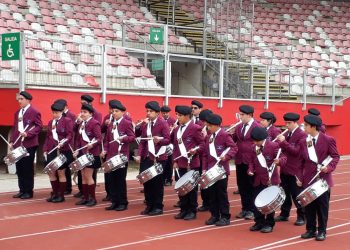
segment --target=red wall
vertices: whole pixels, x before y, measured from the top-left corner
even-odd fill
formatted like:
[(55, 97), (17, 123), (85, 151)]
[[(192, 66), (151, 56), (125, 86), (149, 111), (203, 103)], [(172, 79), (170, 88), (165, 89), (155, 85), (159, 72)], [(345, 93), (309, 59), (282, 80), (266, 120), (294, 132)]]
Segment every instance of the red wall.
[[(314, 107), (320, 110), (322, 118), (327, 127), (327, 134), (334, 136), (337, 140), (338, 149), (341, 154), (350, 154), (350, 148), (348, 144), (350, 141), (350, 100), (346, 100), (342, 106), (336, 106), (335, 112), (331, 112), (331, 105), (308, 105), (307, 108)], [(70, 108), (74, 113), (78, 113), (80, 108), (80, 97), (81, 93), (64, 91), (40, 90), (28, 90), (33, 96), (32, 104), (41, 112), (44, 125), (51, 119), (51, 113), (50, 106), (55, 99), (63, 98), (67, 100)], [(132, 95), (108, 95), (106, 104), (99, 104), (100, 94), (89, 94), (95, 98), (94, 107), (105, 115), (108, 111), (108, 99), (119, 99), (125, 105), (133, 120), (137, 120), (145, 117), (145, 113), (144, 104), (148, 101), (155, 100), (162, 104), (164, 99), (163, 97), (156, 97)], [(264, 101), (234, 100), (224, 100), (223, 108), (218, 109), (218, 100), (203, 98), (196, 98), (204, 104), (205, 108), (209, 108), (223, 117), (223, 124), (228, 125), (235, 122), (235, 114), (238, 110), (238, 107), (243, 104), (249, 104), (255, 107), (256, 118), (262, 112), (264, 112)], [(0, 108), (0, 125), (6, 125), (8, 126), (13, 124), (13, 114), (18, 108), (16, 97), (17, 89), (0, 89), (0, 96), (1, 103)], [(277, 125), (283, 125), (283, 121), (282, 117), (285, 112), (295, 112), (301, 115), (305, 115), (308, 111), (302, 111), (302, 106), (300, 103), (278, 102), (269, 102), (269, 110), (273, 111), (277, 118)], [(169, 104), (173, 109), (177, 104), (190, 105), (191, 98), (187, 98), (173, 97), (169, 99)]]

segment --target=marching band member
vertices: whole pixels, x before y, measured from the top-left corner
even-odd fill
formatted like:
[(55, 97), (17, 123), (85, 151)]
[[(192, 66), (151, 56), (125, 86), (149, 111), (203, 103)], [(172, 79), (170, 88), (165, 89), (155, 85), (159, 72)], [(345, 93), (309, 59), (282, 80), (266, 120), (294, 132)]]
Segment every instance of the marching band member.
[[(93, 177), (93, 175), (101, 165), (100, 156), (101, 132), (100, 123), (92, 117), (94, 113), (94, 108), (90, 105), (86, 103), (82, 104), (80, 116), (83, 122), (80, 124), (79, 131), (76, 136), (75, 144), (75, 148), (79, 148), (84, 146), (88, 146), (79, 152), (75, 152), (73, 156), (75, 157), (80, 156), (84, 154), (91, 153), (94, 157), (94, 163), (90, 166), (86, 167), (80, 171), (82, 176), (82, 188), (83, 198), (75, 204), (78, 205), (95, 206), (97, 203), (96, 199), (95, 194), (96, 183)], [(92, 142), (95, 141), (95, 143)]]
[[(314, 115), (316, 116), (320, 116), (320, 111), (318, 109), (314, 108), (310, 108), (309, 110), (308, 108), (308, 114)], [(319, 131), (323, 133), (326, 133), (326, 128), (325, 124), (322, 123), (322, 124)]]
[[(177, 115), (179, 126), (174, 129), (171, 136), (172, 141), (174, 148), (173, 155), (174, 159), (180, 156), (184, 156), (174, 161), (173, 164), (174, 169), (178, 169), (180, 177), (186, 174), (189, 169), (199, 171), (200, 166), (200, 162), (199, 155), (204, 147), (204, 139), (201, 133), (201, 127), (195, 124), (191, 119), (191, 108), (187, 106), (176, 106), (175, 111)], [(198, 205), (197, 200), (197, 187), (196, 187), (184, 196), (179, 197), (180, 199), (180, 213), (176, 214), (174, 219), (192, 220), (196, 218), (197, 208)], [(191, 156), (187, 156), (187, 151)], [(199, 149), (195, 150), (198, 145)]]
[[(298, 185), (306, 188), (314, 183), (318, 179), (312, 180), (316, 175), (327, 182), (329, 189), (324, 193), (305, 207), (306, 223), (306, 233), (302, 234), (301, 238), (306, 239), (316, 237), (316, 241), (322, 241), (326, 239), (326, 233), (329, 209), (330, 189), (333, 186), (332, 173), (335, 169), (339, 161), (339, 156), (336, 145), (336, 142), (334, 138), (325, 134), (320, 131), (322, 124), (322, 120), (318, 116), (312, 115), (307, 115), (304, 117), (305, 131), (308, 136), (306, 139), (301, 142), (301, 155), (304, 160), (303, 165), (303, 176)], [(326, 166), (324, 162), (329, 156), (331, 160)], [(317, 235), (316, 234), (316, 218), (318, 222)]]
[[(228, 199), (227, 189), (228, 181), (228, 176), (230, 175), (229, 160), (234, 157), (238, 150), (230, 135), (224, 130), (220, 126), (222, 122), (222, 118), (218, 115), (214, 114), (208, 114), (206, 117), (206, 125), (210, 134), (206, 137), (202, 163), (203, 165), (203, 175), (208, 170), (217, 164), (217, 160), (221, 160), (219, 164), (226, 170), (226, 178), (219, 180), (207, 189), (207, 192), (210, 208), (211, 217), (205, 221), (206, 225), (224, 226), (229, 225), (231, 216), (230, 211), (230, 205)], [(227, 148), (231, 148), (225, 155), (221, 156), (222, 154)]]
[[(135, 138), (132, 122), (129, 120), (124, 118), (124, 114), (126, 110), (122, 103), (116, 100), (109, 102), (113, 117), (113, 122), (109, 123), (106, 134), (104, 140), (104, 151), (100, 154), (103, 159), (106, 155), (106, 160), (108, 160), (116, 155), (121, 154), (129, 158), (129, 145)], [(128, 205), (127, 192), (127, 186), (126, 179), (128, 163), (126, 163), (124, 167), (111, 172), (106, 174), (106, 179), (109, 184), (107, 192), (109, 194), (112, 204), (108, 207), (106, 207), (106, 210), (111, 210), (122, 211), (126, 210)]]
[(254, 157), (254, 152), (252, 152), (251, 148), (253, 144), (253, 140), (251, 138), (251, 132), (253, 128), (259, 126), (259, 123), (255, 121), (253, 117), (254, 109), (252, 106), (246, 105), (241, 105), (239, 108), (239, 113), (241, 122), (236, 128), (232, 129), (233, 133), (233, 140), (237, 143), (238, 151), (235, 158), (237, 180), (238, 190), (241, 197), (242, 211), (235, 217), (237, 218), (254, 219), (253, 209), (254, 211), (253, 188), (253, 177), (248, 175), (248, 166), (250, 159)]
[[(139, 156), (135, 158), (140, 164), (140, 173), (151, 167), (157, 162), (161, 164), (164, 169), (167, 160), (166, 147), (170, 142), (169, 127), (166, 121), (159, 115), (161, 109), (157, 101), (149, 101), (145, 106), (147, 114), (148, 122), (143, 122), (140, 127), (136, 127), (137, 132), (141, 135), (141, 138), (154, 138), (149, 140), (141, 140), (139, 146)], [(163, 199), (164, 193), (163, 174), (159, 174), (150, 180), (144, 183), (144, 192), (146, 203), (146, 208), (140, 213), (143, 215), (149, 215), (151, 216), (163, 214)]]
[(64, 109), (62, 115), (65, 117), (67, 117), (72, 120), (73, 124), (76, 119), (76, 115), (68, 108), (68, 104), (66, 100), (64, 99), (59, 99), (55, 100), (55, 104), (57, 102), (62, 104), (64, 107)]
[[(170, 155), (168, 155), (167, 162), (166, 161), (165, 167), (163, 171), (164, 181), (164, 186), (171, 186), (172, 184), (172, 175), (173, 171), (172, 166), (172, 154)], [(176, 120), (172, 117), (169, 114), (171, 110), (169, 106), (164, 105), (164, 106), (161, 107), (161, 112), (162, 116), (167, 123), (168, 123), (170, 130), (171, 131), (176, 124), (175, 125)]]
[[(259, 193), (266, 188), (271, 185), (279, 185), (280, 179), (277, 167), (273, 168), (272, 165), (277, 156), (279, 147), (278, 143), (270, 141), (268, 138), (268, 132), (262, 127), (254, 127), (251, 133), (251, 137), (255, 144), (252, 149), (254, 153), (254, 157), (250, 159), (248, 174), (251, 176), (254, 176), (254, 180), (253, 184), (254, 188), (254, 201)], [(267, 215), (262, 214), (255, 206), (254, 209), (254, 219), (255, 223), (251, 228), (250, 226), (250, 231), (259, 231), (263, 233), (268, 233), (272, 232), (275, 224), (274, 218), (275, 212), (273, 212)], [(280, 159), (281, 163), (286, 160), (285, 157)], [(269, 176), (269, 171), (272, 173)]]
[[(92, 102), (94, 101), (94, 98), (91, 96), (87, 94), (83, 94), (85, 95), (81, 95), (81, 104), (88, 104), (92, 106), (93, 106)], [(102, 114), (95, 109), (94, 108), (94, 112), (92, 117), (96, 120), (101, 124), (102, 124)]]
[(34, 159), (37, 147), (38, 147), (38, 136), (42, 128), (41, 114), (31, 105), (32, 95), (25, 91), (21, 91), (17, 98), (20, 108), (14, 115), (14, 123), (13, 130), (11, 135), (10, 144), (10, 149), (16, 148), (22, 145), (27, 150), (29, 155), (24, 157), (16, 163), (16, 173), (18, 177), (18, 181), (19, 191), (13, 198), (29, 199), (33, 197), (34, 179)]
[(199, 119), (199, 115), (202, 110), (203, 106), (204, 105), (200, 102), (196, 100), (192, 100), (191, 102), (192, 116), (192, 120), (193, 120), (195, 124), (200, 125), (198, 126), (202, 127), (204, 126), (203, 122)]
[[(66, 189), (66, 185), (67, 181), (66, 179), (65, 170), (72, 161), (73, 158), (72, 153), (69, 147), (73, 139), (73, 123), (70, 118), (62, 116), (65, 105), (61, 102), (55, 102), (51, 107), (53, 119), (49, 121), (48, 126), (46, 137), (43, 147), (44, 157), (47, 163), (48, 164), (60, 154), (62, 154), (68, 159), (57, 171), (53, 173), (49, 173), (49, 177), (52, 188), (51, 198), (50, 196), (46, 201), (56, 203), (65, 201), (64, 196)], [(57, 145), (57, 150), (51, 151), (56, 147)], [(67, 141), (63, 143), (62, 142), (65, 138)]]
[(281, 207), (281, 211), (280, 215), (275, 218), (275, 221), (288, 221), (288, 219), (292, 205), (292, 199), (297, 209), (297, 219), (294, 224), (297, 226), (301, 226), (305, 224), (304, 216), (304, 211), (301, 206), (296, 200), (296, 198), (302, 190), (301, 188), (297, 186), (296, 181), (297, 178), (301, 179), (302, 171), (302, 159), (300, 153), (300, 142), (305, 141), (306, 135), (299, 127), (297, 123), (300, 117), (297, 113), (287, 113), (283, 116), (288, 132), (287, 138), (283, 134), (277, 135), (277, 140), (282, 150), (282, 152), (287, 158), (286, 165), (281, 167), (281, 172), (280, 176), (281, 180), (281, 185), (284, 190), (286, 195), (286, 199)]
[(267, 130), (268, 134), (268, 135), (267, 139), (273, 141), (277, 136), (277, 135), (281, 134), (281, 130), (273, 125), (276, 121), (276, 118), (274, 114), (270, 112), (264, 112), (260, 114), (261, 121), (260, 122), (261, 126), (265, 128)]

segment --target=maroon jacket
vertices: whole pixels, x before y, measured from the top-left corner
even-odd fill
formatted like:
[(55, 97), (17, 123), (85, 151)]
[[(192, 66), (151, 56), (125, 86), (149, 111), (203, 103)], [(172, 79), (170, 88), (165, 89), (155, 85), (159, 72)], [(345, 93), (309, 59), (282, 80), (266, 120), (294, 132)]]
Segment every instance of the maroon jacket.
[[(31, 105), (26, 111), (23, 116), (23, 125), (24, 129), (28, 124), (28, 127), (25, 132), (27, 133), (27, 136), (23, 141), (22, 145), (26, 148), (34, 147), (39, 145), (38, 138), (38, 136), (42, 128), (41, 114)], [(18, 130), (18, 115), (21, 110), (20, 108), (15, 114), (14, 117), (14, 123), (13, 130), (11, 136), (10, 143), (14, 143), (20, 134)], [(15, 145), (12, 146), (15, 148), (20, 147), (21, 143), (21, 139), (19, 139)]]
[[(85, 130), (87, 135), (90, 140), (91, 141), (94, 137), (97, 141), (97, 142), (93, 144), (92, 148), (89, 150), (85, 148), (78, 153), (86, 154), (88, 152), (94, 155), (95, 156), (99, 156), (101, 152), (101, 134), (100, 123), (93, 118), (92, 118), (86, 123)], [(75, 145), (75, 149), (77, 149), (84, 146), (88, 144), (88, 142), (84, 141), (81, 134), (79, 132), (80, 126), (76, 134)], [(79, 125), (82, 126), (83, 122)]]
[(109, 124), (104, 140), (104, 149), (106, 152), (106, 160), (107, 160), (116, 155), (121, 153), (122, 154), (129, 158), (129, 144), (134, 141), (135, 137), (133, 126), (131, 121), (124, 118), (123, 118), (118, 126), (118, 130), (119, 136), (128, 135), (120, 140), (123, 144), (119, 153), (118, 151), (119, 145), (119, 143), (115, 141), (111, 143), (108, 143), (114, 140), (112, 131), (113, 127), (113, 122)]
[(286, 175), (296, 175), (299, 179), (302, 178), (302, 158), (300, 152), (300, 145), (303, 140), (304, 142), (307, 135), (298, 127), (289, 139), (288, 139), (287, 135), (285, 141), (279, 143), (279, 145), (282, 149), (282, 152), (287, 158), (286, 164), (281, 166), (281, 173), (285, 174)]
[(93, 118), (98, 121), (101, 126), (102, 122), (102, 114), (95, 109), (95, 112), (93, 114)]
[[(226, 148), (230, 147), (230, 150), (226, 153), (224, 161), (220, 161), (220, 163), (219, 164), (223, 166), (225, 170), (227, 175), (230, 175), (229, 161), (234, 157), (238, 150), (237, 146), (233, 141), (233, 140), (229, 134), (223, 129), (220, 130), (220, 131), (215, 137), (214, 143), (216, 151), (217, 156), (219, 157)], [(207, 170), (211, 168), (215, 165), (217, 161), (210, 153), (209, 142), (211, 135), (207, 135), (206, 139), (205, 140), (205, 146), (202, 155), (202, 166), (204, 170)]]
[(112, 121), (109, 124), (113, 122), (114, 120), (113, 116), (111, 115), (113, 114), (107, 114), (103, 119), (102, 123), (101, 124), (101, 132), (102, 134), (106, 133), (109, 126), (110, 125), (106, 124), (107, 119), (108, 120)]
[(169, 127), (173, 126), (175, 124), (176, 120), (172, 117), (169, 116), (167, 120), (166, 118), (166, 122), (168, 123)]
[[(170, 140), (169, 127), (166, 121), (160, 116), (159, 115), (156, 121), (151, 130), (151, 132), (153, 137), (155, 136), (162, 137), (164, 138), (157, 143), (158, 144), (154, 143), (155, 147), (155, 153), (159, 153), (158, 152), (161, 147), (161, 146), (165, 146), (169, 144)], [(145, 159), (148, 155), (150, 159), (154, 161), (155, 157), (150, 153), (149, 154), (148, 145), (148, 141), (146, 140), (141, 140), (139, 146), (139, 154), (141, 157), (141, 159)], [(144, 138), (148, 137), (147, 134), (147, 129), (148, 123), (143, 123), (138, 129), (141, 137)], [(159, 162), (167, 159), (167, 154), (165, 153), (158, 157)]]
[[(56, 125), (56, 131), (58, 135), (58, 139), (61, 140), (65, 138), (68, 139), (60, 150), (61, 151), (70, 151), (69, 145), (73, 145), (73, 123), (71, 119), (67, 117), (62, 116)], [(45, 140), (43, 147), (43, 152), (48, 152), (52, 149), (57, 146), (58, 142), (53, 138), (52, 131), (52, 126), (53, 120), (50, 120), (48, 124), (47, 132)]]
[[(185, 145), (187, 151), (198, 146), (199, 146), (199, 148), (196, 153), (193, 157), (190, 163), (190, 168), (192, 169), (196, 169), (200, 167), (200, 158), (199, 156), (202, 152), (204, 148), (204, 140), (203, 136), (201, 132), (201, 127), (197, 125), (192, 121), (191, 121), (188, 126), (184, 132), (182, 136), (184, 145)], [(181, 126), (177, 126), (173, 131), (171, 135), (171, 140), (174, 146), (173, 155), (173, 159), (174, 159), (181, 155), (176, 135)], [(179, 168), (187, 168), (188, 165), (187, 158), (183, 157), (181, 157), (175, 161), (178, 164)]]
[(196, 122), (194, 123), (202, 128), (200, 129), (203, 129), (205, 125), (205, 123), (198, 118), (198, 120), (196, 117)]
[(63, 112), (63, 116), (64, 116), (72, 120), (73, 124), (74, 123), (76, 119), (76, 115), (68, 109), (66, 112)]
[[(254, 157), (250, 159), (248, 171), (254, 173), (254, 181), (253, 186), (257, 186), (262, 185), (266, 186), (270, 183), (268, 183), (269, 178), (268, 171), (266, 168), (262, 167), (258, 159), (255, 145), (252, 146), (252, 151), (254, 155)], [(279, 151), (279, 147), (278, 143), (267, 140), (266, 139), (262, 152), (263, 155), (266, 160), (267, 165), (269, 168), (272, 164), (277, 155), (278, 149)], [(271, 180), (271, 184), (273, 185), (277, 185), (280, 183), (280, 179), (278, 171), (278, 167), (276, 166), (272, 175)], [(286, 161), (285, 156), (281, 155), (279, 158), (281, 162)]]
[(267, 139), (271, 141), (273, 141), (280, 133), (281, 135), (281, 130), (278, 128), (272, 125), (267, 131), (268, 132), (268, 136)]
[(253, 122), (248, 131), (247, 131), (245, 136), (243, 136), (241, 132), (243, 127), (243, 123), (240, 124), (236, 127), (235, 132), (232, 136), (234, 141), (236, 142), (238, 149), (238, 151), (235, 158), (235, 164), (249, 164), (249, 159), (250, 159), (255, 156), (254, 155), (251, 149), (252, 145), (254, 145), (253, 141), (251, 138), (251, 132), (254, 127), (260, 126), (261, 125), (257, 121), (253, 121)]
[[(328, 184), (331, 188), (334, 184), (332, 178), (332, 172), (335, 170), (340, 158), (336, 146), (336, 142), (334, 138), (323, 133), (319, 133), (319, 135), (315, 147), (316, 154), (318, 159), (318, 163), (321, 164), (326, 157), (330, 156), (334, 159), (327, 165), (328, 172), (326, 173), (321, 172), (319, 176), (323, 179), (327, 181)], [(300, 148), (301, 155), (304, 161), (302, 167), (302, 179), (300, 179), (303, 184), (304, 189), (313, 183), (308, 184), (310, 180), (314, 177), (317, 172), (317, 164), (310, 160), (308, 153), (307, 146), (305, 138), (301, 143), (301, 150)], [(314, 182), (318, 179), (316, 178), (313, 182)]]

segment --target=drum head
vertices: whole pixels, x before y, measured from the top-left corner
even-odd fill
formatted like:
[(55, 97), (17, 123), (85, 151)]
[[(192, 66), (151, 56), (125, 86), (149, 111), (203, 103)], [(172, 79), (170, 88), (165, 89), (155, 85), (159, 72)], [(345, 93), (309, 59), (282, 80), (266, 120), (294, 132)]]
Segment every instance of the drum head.
[(281, 191), (281, 189), (277, 186), (270, 186), (261, 191), (258, 195), (255, 200), (255, 206), (257, 207), (261, 207), (265, 206), (269, 204), (276, 199)]
[(179, 188), (187, 182), (193, 175), (195, 171), (193, 170), (191, 170), (189, 171), (178, 180), (175, 185), (175, 189), (178, 189)]

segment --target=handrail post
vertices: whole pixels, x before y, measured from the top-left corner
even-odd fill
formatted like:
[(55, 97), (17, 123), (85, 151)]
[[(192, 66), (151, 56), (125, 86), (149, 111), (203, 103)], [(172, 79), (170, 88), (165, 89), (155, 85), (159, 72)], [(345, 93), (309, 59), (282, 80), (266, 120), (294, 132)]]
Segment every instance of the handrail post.
[(270, 67), (268, 64), (266, 67), (266, 71), (265, 88), (265, 102), (264, 109), (268, 109), (269, 107), (269, 79), (270, 71)]
[(106, 99), (107, 85), (107, 72), (106, 67), (107, 63), (106, 46), (107, 45), (102, 45), (102, 56), (101, 73), (101, 89), (102, 93), (100, 102), (102, 103), (106, 103)]
[(223, 77), (224, 79), (224, 64), (223, 60), (220, 60), (220, 70), (219, 87), (219, 100), (218, 107), (221, 108), (223, 107), (223, 91), (224, 87), (223, 86), (224, 82)]

